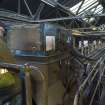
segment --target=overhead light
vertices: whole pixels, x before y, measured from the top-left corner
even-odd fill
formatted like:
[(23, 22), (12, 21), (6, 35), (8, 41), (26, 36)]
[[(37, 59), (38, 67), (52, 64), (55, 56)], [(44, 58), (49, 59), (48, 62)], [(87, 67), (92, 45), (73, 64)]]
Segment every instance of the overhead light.
[(6, 69), (1, 68), (3, 69), (1, 69), (0, 67), (0, 74), (4, 74), (8, 72), (8, 70)]
[(55, 4), (50, 0), (40, 0), (43, 2), (53, 7), (55, 7)]
[(92, 27), (92, 30), (95, 31), (97, 30), (97, 27)]
[(72, 34), (78, 36), (82, 35), (81, 34), (80, 32), (76, 30), (72, 30)]

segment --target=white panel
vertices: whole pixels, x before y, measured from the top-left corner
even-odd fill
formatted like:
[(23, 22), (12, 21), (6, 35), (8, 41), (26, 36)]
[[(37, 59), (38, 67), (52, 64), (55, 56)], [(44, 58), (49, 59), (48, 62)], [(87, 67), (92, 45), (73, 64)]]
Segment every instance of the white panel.
[(55, 50), (55, 36), (46, 36), (46, 51)]

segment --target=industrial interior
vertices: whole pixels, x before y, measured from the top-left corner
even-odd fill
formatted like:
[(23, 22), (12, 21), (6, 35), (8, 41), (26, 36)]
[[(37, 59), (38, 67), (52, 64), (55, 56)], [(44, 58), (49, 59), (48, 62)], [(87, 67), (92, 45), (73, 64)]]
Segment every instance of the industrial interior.
[(0, 105), (105, 105), (105, 0), (0, 0)]

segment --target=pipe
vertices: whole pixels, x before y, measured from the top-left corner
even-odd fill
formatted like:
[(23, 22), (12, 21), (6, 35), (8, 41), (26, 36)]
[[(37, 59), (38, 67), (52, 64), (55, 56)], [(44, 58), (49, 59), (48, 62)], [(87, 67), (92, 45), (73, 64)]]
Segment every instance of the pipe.
[(30, 73), (32, 84), (32, 91), (33, 99), (37, 105), (48, 105), (48, 71), (47, 70), (43, 68), (43, 70), (37, 69), (39, 70), (35, 70), (34, 67), (35, 66), (29, 66), (33, 69), (32, 70)]
[(81, 85), (78, 90), (75, 96), (74, 100), (74, 104), (72, 105), (78, 105), (79, 97), (81, 91), (83, 91), (84, 87), (88, 81), (95, 70), (95, 69), (101, 60), (102, 59), (98, 60), (98, 61), (94, 67), (93, 69), (88, 76)]
[[(100, 77), (97, 84), (92, 97), (89, 105), (92, 105), (95, 95), (99, 86), (103, 75), (104, 75), (105, 67), (104, 65), (104, 67), (101, 74), (100, 73)], [(102, 64), (100, 68), (101, 70), (102, 68)]]
[(26, 92), (25, 90), (26, 96), (26, 105), (32, 105), (32, 85), (31, 81), (30, 74), (29, 72), (25, 72), (25, 86)]
[(80, 93), (83, 92), (83, 91), (85, 87), (88, 82), (88, 81), (91, 77), (94, 72), (100, 63), (100, 62), (104, 62), (105, 58), (103, 60), (103, 58), (105, 55), (103, 56), (98, 60), (90, 73), (84, 81), (80, 86), (79, 89), (76, 94), (74, 100), (74, 104), (72, 105), (78, 105), (79, 97)]
[(78, 91), (75, 96), (74, 100), (74, 104), (72, 105), (78, 105), (79, 97), (78, 98), (79, 94), (80, 91)]
[(103, 85), (102, 93), (100, 99), (99, 105), (104, 105), (105, 103), (105, 76), (103, 76), (102, 79), (102, 87)]

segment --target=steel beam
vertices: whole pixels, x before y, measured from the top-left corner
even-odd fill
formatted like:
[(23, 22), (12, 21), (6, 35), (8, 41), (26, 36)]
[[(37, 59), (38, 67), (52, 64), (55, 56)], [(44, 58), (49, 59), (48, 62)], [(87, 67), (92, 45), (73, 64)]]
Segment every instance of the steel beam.
[(40, 19), (40, 15), (42, 11), (45, 6), (45, 5), (42, 1), (38, 8), (34, 16), (33, 15), (34, 20), (39, 20)]
[(77, 16), (79, 12), (79, 11), (84, 3), (85, 1), (86, 0), (82, 0), (81, 4), (78, 9), (76, 13)]

